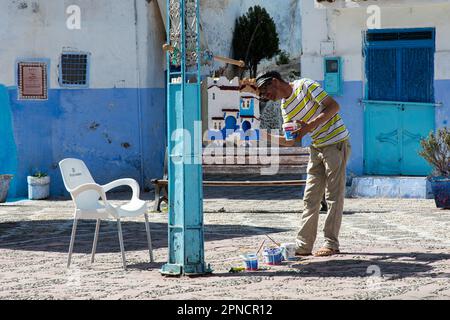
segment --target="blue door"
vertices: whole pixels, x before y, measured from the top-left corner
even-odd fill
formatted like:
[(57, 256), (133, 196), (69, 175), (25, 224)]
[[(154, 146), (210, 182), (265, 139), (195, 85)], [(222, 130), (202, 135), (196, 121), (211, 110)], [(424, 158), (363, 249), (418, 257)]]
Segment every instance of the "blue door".
[(242, 124), (242, 129), (245, 133), (246, 132), (252, 127), (249, 121), (244, 121)]
[(235, 117), (233, 116), (227, 116), (225, 120), (225, 128), (226, 134), (227, 136), (232, 133), (236, 131), (237, 127), (237, 121)]
[(365, 158), (366, 172), (370, 174), (393, 175), (399, 174), (401, 167), (400, 163), (401, 159), (400, 151), (401, 147), (401, 142), (399, 129), (400, 127), (399, 111), (395, 106), (387, 104), (366, 103), (365, 108), (365, 128), (367, 133), (365, 137)]
[(430, 166), (422, 157), (418, 156), (418, 153), (421, 149), (420, 140), (427, 137), (431, 131), (434, 131), (435, 127), (435, 109), (434, 104), (429, 105), (425, 104), (414, 104), (410, 105), (403, 105), (401, 113), (402, 126), (402, 150), (401, 173), (407, 175), (415, 175), (419, 176), (431, 174), (432, 169)]
[(364, 165), (366, 174), (393, 175), (428, 175), (431, 171), (431, 167), (418, 154), (421, 139), (426, 137), (435, 127), (434, 92), (434, 29), (391, 30), (369, 30), (366, 35), (365, 43), (366, 75), (367, 81), (365, 107), (365, 153)]

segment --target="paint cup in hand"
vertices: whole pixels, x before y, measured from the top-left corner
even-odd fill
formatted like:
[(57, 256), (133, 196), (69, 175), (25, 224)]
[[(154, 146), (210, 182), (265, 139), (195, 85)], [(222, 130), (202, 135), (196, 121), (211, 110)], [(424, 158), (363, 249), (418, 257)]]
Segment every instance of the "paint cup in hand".
[(284, 124), (283, 125), (283, 129), (285, 133), (285, 138), (287, 141), (291, 141), (296, 139), (297, 138), (297, 134), (292, 131), (294, 131), (298, 129), (298, 125), (294, 122), (289, 122)]

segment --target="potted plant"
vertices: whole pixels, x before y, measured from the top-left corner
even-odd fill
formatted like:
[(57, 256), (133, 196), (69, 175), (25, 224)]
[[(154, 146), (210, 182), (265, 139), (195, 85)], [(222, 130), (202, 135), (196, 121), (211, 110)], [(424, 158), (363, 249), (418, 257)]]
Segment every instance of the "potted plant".
[(2, 203), (6, 202), (7, 196), (9, 190), (10, 184), (11, 179), (12, 181), (13, 175), (7, 174), (3, 174), (1, 175), (0, 176), (0, 203)]
[(437, 134), (431, 133), (426, 139), (422, 139), (421, 142), (422, 149), (419, 153), (424, 159), (432, 165), (434, 170), (432, 175), (429, 178), (437, 207), (446, 209), (450, 208), (450, 130), (446, 127), (445, 127), (438, 130)]
[(49, 197), (50, 182), (50, 178), (45, 172), (38, 171), (32, 175), (27, 177), (28, 187), (28, 198), (31, 200), (40, 200), (45, 199)]

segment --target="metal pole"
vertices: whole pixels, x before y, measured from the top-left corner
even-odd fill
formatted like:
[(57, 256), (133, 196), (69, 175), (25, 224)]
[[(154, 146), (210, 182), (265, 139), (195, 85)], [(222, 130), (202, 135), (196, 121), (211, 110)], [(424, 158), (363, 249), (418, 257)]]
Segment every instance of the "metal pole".
[(168, 87), (167, 105), (168, 109), (168, 147), (169, 197), (168, 239), (169, 249), (169, 262), (160, 269), (163, 275), (200, 275), (212, 272), (210, 268), (205, 262), (204, 257), (203, 204), (201, 152), (201, 138), (194, 134), (195, 126), (201, 124), (200, 75), (199, 9), (199, 0), (167, 0), (167, 43), (175, 49), (167, 53)]

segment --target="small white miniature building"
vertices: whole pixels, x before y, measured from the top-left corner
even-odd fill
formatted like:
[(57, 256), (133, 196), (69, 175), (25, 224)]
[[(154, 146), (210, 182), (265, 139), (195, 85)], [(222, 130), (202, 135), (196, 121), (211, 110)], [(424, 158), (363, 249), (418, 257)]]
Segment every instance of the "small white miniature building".
[(225, 77), (207, 79), (208, 89), (208, 141), (226, 141), (228, 137), (234, 141), (237, 135), (242, 140), (258, 140), (260, 125), (260, 112), (259, 99), (254, 81), (248, 80), (240, 80), (236, 77), (230, 81)]

